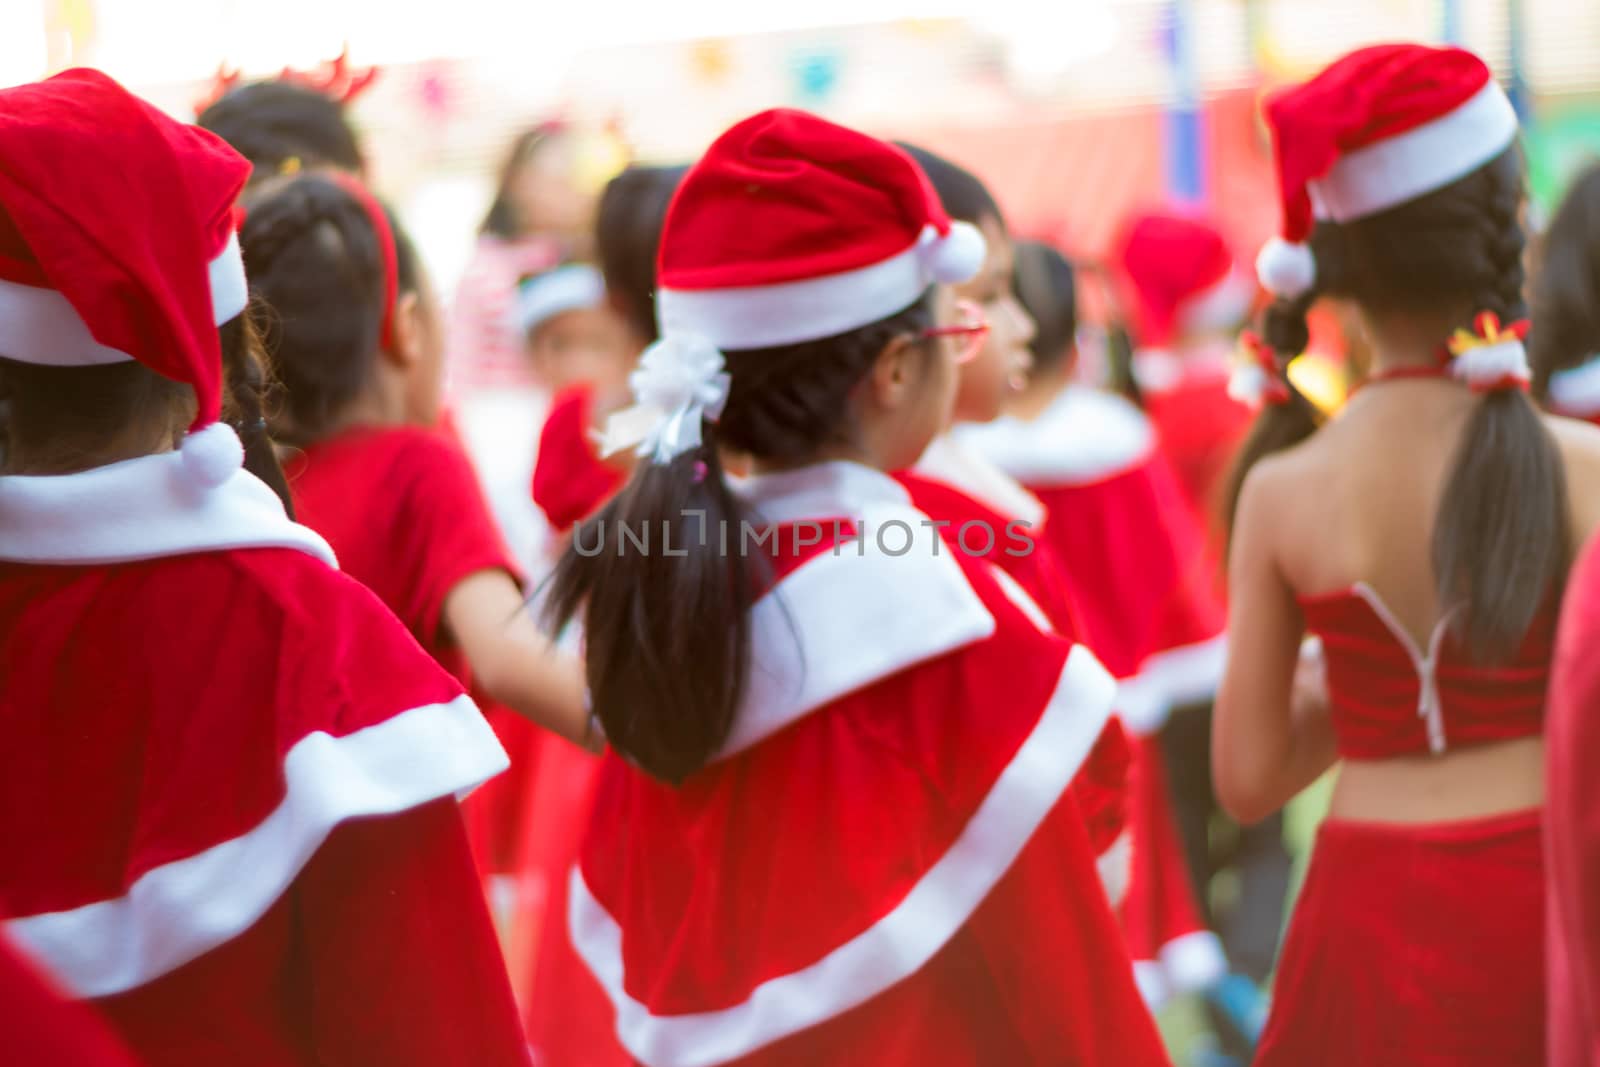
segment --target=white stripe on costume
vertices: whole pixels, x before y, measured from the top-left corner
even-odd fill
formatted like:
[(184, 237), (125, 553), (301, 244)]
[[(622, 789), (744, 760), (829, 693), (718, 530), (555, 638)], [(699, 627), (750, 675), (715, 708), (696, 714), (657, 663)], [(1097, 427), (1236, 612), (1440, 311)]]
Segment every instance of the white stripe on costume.
[(311, 530), (288, 519), (277, 495), (254, 475), (240, 469), (216, 489), (197, 493), (180, 453), (168, 451), (65, 475), (0, 477), (0, 559), (29, 563), (114, 563), (215, 550), (257, 547), (276, 547), (300, 550), (336, 567), (336, 557), (327, 542)]
[(1578, 366), (1551, 373), (1548, 384), (1548, 395), (1551, 406), (1559, 413), (1575, 417), (1588, 418), (1600, 412), (1600, 353)]
[(69, 991), (83, 999), (123, 993), (153, 981), (245, 932), (280, 898), (336, 825), (363, 816), (392, 814), (471, 789), (509, 766), (507, 758), (481, 714), (467, 696), (449, 702), (418, 707), (341, 738), (317, 731), (298, 741), (284, 757), (285, 795), (270, 815), (246, 833), (200, 852), (146, 871), (122, 896), (63, 911), (9, 919), (5, 931)]
[(836, 1017), (916, 973), (956, 934), (1016, 859), (1071, 782), (1109, 718), (1115, 684), (1091, 653), (1080, 646), (1072, 648), (1055, 690), (1039, 720), (952, 846), (888, 915), (808, 967), (758, 984), (743, 1002), (725, 1009), (678, 1015), (654, 1015), (626, 990), (621, 928), (590, 891), (580, 869), (573, 869), (570, 880), (569, 926), (573, 944), (617, 1007), (617, 1035), (632, 1055), (648, 1067), (709, 1067), (745, 1056), (784, 1037)]
[(1097, 869), (1108, 899), (1114, 910), (1120, 908), (1126, 896), (1132, 875), (1133, 844), (1131, 831), (1124, 830), (1097, 859)]
[(1225, 667), (1227, 650), (1225, 635), (1220, 634), (1206, 640), (1153, 654), (1144, 661), (1136, 674), (1119, 682), (1117, 710), (1126, 725), (1137, 735), (1146, 736), (1159, 730), (1174, 709), (1190, 704), (1206, 702), (1215, 696)]

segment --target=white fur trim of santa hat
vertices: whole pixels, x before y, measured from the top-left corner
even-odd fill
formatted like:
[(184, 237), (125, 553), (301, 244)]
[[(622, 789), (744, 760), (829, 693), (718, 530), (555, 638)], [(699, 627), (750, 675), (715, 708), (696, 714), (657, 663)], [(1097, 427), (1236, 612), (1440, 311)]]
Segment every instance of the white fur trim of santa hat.
[(676, 290), (664, 287), (658, 293), (658, 315), (663, 335), (685, 332), (701, 335), (723, 350), (759, 349), (799, 343), (843, 334), (883, 319), (912, 305), (934, 283), (958, 284), (977, 275), (987, 251), (983, 235), (969, 223), (952, 222), (948, 233), (941, 236), (931, 224), (923, 229), (916, 243), (902, 252), (866, 267), (816, 278), (774, 284), (706, 290)]
[[(89, 366), (131, 361), (134, 356), (96, 341), (84, 320), (62, 293), (53, 289), (0, 279), (0, 356), (26, 363), (56, 366)], [(237, 235), (232, 233), (225, 248), (207, 266), (215, 324), (220, 325), (242, 313), (248, 301), (248, 289)]]

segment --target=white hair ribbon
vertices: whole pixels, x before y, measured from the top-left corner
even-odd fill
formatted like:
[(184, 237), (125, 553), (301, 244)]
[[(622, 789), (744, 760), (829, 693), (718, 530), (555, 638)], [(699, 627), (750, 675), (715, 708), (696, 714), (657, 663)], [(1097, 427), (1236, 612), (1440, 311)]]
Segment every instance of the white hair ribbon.
[(636, 404), (608, 418), (599, 446), (602, 457), (636, 445), (638, 454), (664, 464), (702, 444), (701, 420), (717, 421), (727, 400), (730, 382), (722, 353), (706, 339), (695, 334), (673, 333), (648, 347), (629, 380)]

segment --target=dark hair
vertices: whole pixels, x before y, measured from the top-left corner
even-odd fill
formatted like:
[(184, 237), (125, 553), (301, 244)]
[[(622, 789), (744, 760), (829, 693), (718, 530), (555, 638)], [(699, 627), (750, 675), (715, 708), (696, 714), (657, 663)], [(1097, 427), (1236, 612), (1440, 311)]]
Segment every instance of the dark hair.
[(1600, 353), (1600, 163), (1586, 169), (1572, 185), (1543, 238), (1542, 258), (1533, 294), (1533, 329), (1528, 340), (1535, 393), (1544, 396), (1552, 373), (1580, 365)]
[(540, 124), (515, 137), (502, 162), (498, 175), (495, 195), (480, 227), (480, 233), (510, 240), (515, 238), (535, 224), (535, 220), (522, 220), (518, 218), (510, 194), (510, 187), (519, 170), (531, 162), (542, 148), (567, 134), (566, 127), (559, 123), (552, 122)]
[[(582, 612), (586, 646), (586, 673), (594, 707), (611, 745), (651, 775), (676, 784), (705, 765), (724, 744), (747, 684), (750, 644), (748, 612), (767, 578), (762, 559), (744, 556), (741, 531), (747, 511), (725, 482), (718, 453), (721, 445), (782, 465), (811, 461), (825, 445), (850, 440), (849, 395), (892, 339), (932, 325), (931, 299), (926, 295), (915, 304), (879, 322), (834, 337), (771, 349), (725, 352), (731, 390), (719, 422), (703, 424), (703, 445), (662, 465), (640, 460), (626, 486), (595, 516), (578, 526), (552, 577), (545, 621), (557, 630)], [(666, 528), (687, 556), (626, 550), (626, 541), (641, 531)], [(728, 530), (729, 551), (721, 551), (719, 530)]]
[(1045, 243), (1031, 240), (1020, 240), (1015, 243), (1014, 295), (1035, 323), (1036, 331), (1031, 346), (1035, 373), (1052, 371), (1068, 359), (1075, 339), (1077, 326), (1076, 287), (1073, 266), (1057, 249)]
[[(0, 397), (11, 413), (2, 428), (8, 443), (27, 441), (29, 455), (42, 455), (54, 470), (84, 469), (97, 464), (106, 447), (125, 429), (144, 421), (172, 427), (175, 445), (194, 412), (194, 389), (132, 361), (90, 366), (56, 367), (0, 358)], [(222, 416), (239, 434), (245, 452), (244, 467), (274, 490), (292, 519), (293, 508), (287, 484), (262, 418), (272, 384), (250, 308), (219, 327), (225, 387)]]
[(670, 201), (688, 168), (684, 166), (630, 166), (608, 183), (599, 202), (596, 226), (597, 252), (606, 287), (630, 328), (648, 343), (658, 338), (655, 309), (656, 263), (662, 229)]
[(232, 90), (203, 110), (196, 124), (218, 135), (254, 165), (253, 181), (279, 173), (292, 158), (308, 168), (327, 166), (358, 173), (364, 161), (357, 139), (340, 102), (313, 88), (280, 81), (250, 83)]
[[(1466, 426), (1434, 522), (1432, 561), (1441, 606), (1463, 608), (1454, 626), (1475, 656), (1492, 662), (1513, 654), (1537, 613), (1561, 592), (1570, 556), (1565, 476), (1557, 448), (1525, 393), (1503, 389), (1483, 397)], [(1521, 154), (1516, 145), (1455, 183), (1375, 215), (1342, 224), (1319, 222), (1310, 242), (1316, 263), (1317, 291), (1296, 300), (1277, 300), (1266, 310), (1262, 336), (1285, 361), (1308, 345), (1307, 312), (1318, 295), (1348, 296), (1369, 311), (1425, 311), (1461, 305), (1465, 317), (1487, 309), (1507, 322), (1523, 317), (1523, 233), (1519, 217), (1524, 185)], [(1247, 439), (1226, 495), (1229, 526), (1244, 477), (1257, 458), (1307, 438), (1319, 422), (1315, 407), (1293, 387), (1290, 404), (1266, 407)]]
[[(384, 293), (382, 253), (374, 223), (356, 196), (330, 177), (306, 174), (265, 185), (250, 198), (241, 237), (241, 247), (252, 292), (267, 305), (266, 342), (286, 392), (274, 425), (274, 436), (287, 443), (306, 444), (327, 434), (348, 405), (361, 393), (373, 372), (383, 327)], [(414, 292), (418, 283), (418, 264), (413, 246), (393, 216), (384, 209), (395, 243), (399, 291)]]
[(897, 146), (909, 154), (927, 175), (945, 211), (951, 218), (976, 224), (987, 218), (1004, 227), (1005, 218), (993, 196), (981, 180), (968, 170), (926, 149), (903, 142), (896, 142)]

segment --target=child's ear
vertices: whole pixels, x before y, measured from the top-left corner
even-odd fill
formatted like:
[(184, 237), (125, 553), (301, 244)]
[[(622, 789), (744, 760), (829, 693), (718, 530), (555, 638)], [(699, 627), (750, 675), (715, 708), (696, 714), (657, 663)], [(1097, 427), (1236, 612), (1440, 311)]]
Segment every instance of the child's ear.
[(391, 326), (391, 343), (384, 352), (385, 358), (400, 369), (409, 369), (423, 360), (425, 340), (422, 303), (418, 293), (413, 291), (399, 293), (392, 313)]
[(891, 410), (901, 407), (913, 396), (925, 370), (922, 346), (908, 333), (894, 338), (881, 350), (866, 379), (872, 404), (882, 409)]

